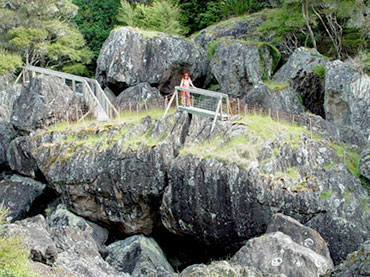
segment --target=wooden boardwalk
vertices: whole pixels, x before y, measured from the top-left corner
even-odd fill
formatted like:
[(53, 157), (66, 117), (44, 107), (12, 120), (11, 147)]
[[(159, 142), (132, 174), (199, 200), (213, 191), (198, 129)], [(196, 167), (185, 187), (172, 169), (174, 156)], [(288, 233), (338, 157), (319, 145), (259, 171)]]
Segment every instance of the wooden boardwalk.
[[(23, 83), (30, 79), (30, 73), (32, 77), (36, 77), (38, 73), (40, 75), (45, 75), (54, 76), (63, 79), (65, 83), (68, 80), (71, 84), (73, 92), (78, 96), (83, 97), (89, 109), (88, 113), (93, 115), (97, 120), (102, 121), (106, 121), (110, 120), (119, 115), (118, 111), (114, 107), (108, 98), (98, 82), (94, 79), (92, 79), (75, 75), (43, 68), (28, 65), (23, 67), (22, 75), (23, 77)], [(77, 90), (77, 83), (82, 87), (82, 93)]]
[(224, 120), (228, 119), (230, 114), (230, 105), (228, 95), (221, 93), (202, 89), (194, 88), (185, 88), (176, 86), (175, 91), (168, 104), (163, 117), (166, 115), (173, 102), (176, 101), (176, 105), (177, 109), (181, 111), (185, 111), (191, 114), (196, 114), (205, 117), (209, 117), (214, 119), (212, 124), (211, 131), (212, 132), (215, 126), (217, 119)]

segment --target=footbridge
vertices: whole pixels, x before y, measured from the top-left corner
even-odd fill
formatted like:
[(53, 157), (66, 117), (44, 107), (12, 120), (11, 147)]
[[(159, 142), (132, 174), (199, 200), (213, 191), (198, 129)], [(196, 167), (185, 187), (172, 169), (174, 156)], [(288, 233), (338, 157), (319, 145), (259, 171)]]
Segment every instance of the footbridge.
[(22, 76), (23, 82), (24, 83), (30, 80), (31, 77), (35, 77), (39, 75), (46, 75), (58, 77), (62, 79), (65, 83), (71, 87), (76, 96), (83, 97), (89, 109), (88, 113), (95, 117), (97, 120), (102, 121), (110, 120), (119, 115), (118, 111), (116, 109), (110, 101), (103, 90), (100, 85), (96, 80), (71, 74), (66, 73), (35, 66), (28, 65), (23, 67), (22, 73), (18, 76), (17, 83)]
[(208, 117), (213, 118), (213, 124), (212, 122), (211, 133), (215, 126), (217, 119), (224, 120), (228, 119), (231, 113), (231, 110), (228, 95), (221, 93), (203, 89), (195, 88), (187, 88), (176, 86), (173, 94), (168, 104), (163, 117), (168, 113), (169, 109), (175, 100), (177, 110), (185, 111), (191, 114), (196, 114), (204, 117)]

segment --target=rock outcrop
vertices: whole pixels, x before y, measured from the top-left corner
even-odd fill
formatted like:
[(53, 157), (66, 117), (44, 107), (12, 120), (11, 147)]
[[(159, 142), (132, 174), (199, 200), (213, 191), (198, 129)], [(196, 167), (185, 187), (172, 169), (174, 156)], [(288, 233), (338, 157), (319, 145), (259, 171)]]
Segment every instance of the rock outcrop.
[(263, 84), (259, 84), (254, 86), (249, 90), (248, 90), (243, 98), (244, 101), (249, 104), (255, 106), (260, 106), (274, 110), (278, 110), (293, 114), (300, 114), (304, 112), (304, 108), (300, 102), (296, 94), (288, 87), (280, 90), (272, 90)]
[(16, 138), (10, 143), (8, 148), (6, 157), (10, 167), (12, 170), (20, 174), (28, 177), (35, 178), (38, 171), (38, 167), (36, 162), (29, 151), (30, 148), (29, 143), (29, 138), (26, 136), (22, 136)]
[(312, 229), (301, 224), (297, 221), (291, 217), (280, 214), (274, 214), (267, 228), (266, 233), (282, 232), (290, 237), (296, 243), (304, 247), (306, 247), (326, 258), (330, 261), (331, 259), (329, 250), (325, 242), (318, 232)]
[(9, 73), (7, 74), (1, 74), (0, 77), (0, 91), (5, 90), (9, 88), (13, 85), (16, 78), (13, 74)]
[(44, 193), (46, 185), (34, 180), (30, 178), (14, 175), (9, 178), (6, 178), (0, 181), (0, 202), (4, 207), (8, 209), (8, 215), (7, 220), (11, 222), (25, 218), (31, 207), (34, 201)]
[(15, 101), (19, 96), (21, 92), (21, 85), (17, 85), (13, 88), (9, 88), (2, 90), (0, 90), (0, 119), (5, 121), (8, 122), (10, 121), (10, 116), (12, 111), (13, 105)]
[(0, 121), (0, 171), (9, 165), (8, 164), (6, 153), (12, 140), (16, 137), (18, 133), (16, 132), (11, 124), (6, 122)]
[(314, 49), (309, 49), (301, 47), (294, 51), (287, 61), (274, 76), (274, 80), (282, 82), (288, 82), (294, 91), (299, 94), (302, 99), (303, 105), (311, 112), (325, 118), (324, 105), (324, 94), (325, 63), (327, 63), (327, 59)]
[(119, 272), (126, 273), (130, 276), (175, 276), (175, 273), (173, 269), (166, 259), (164, 253), (154, 239), (146, 237), (142, 235), (137, 235), (128, 238), (122, 241), (118, 241), (108, 246), (108, 256), (106, 257), (106, 261)]
[(120, 93), (120, 95), (115, 99), (113, 103), (116, 108), (121, 111), (125, 110), (126, 111), (132, 110), (133, 111), (142, 110), (152, 108), (157, 108), (161, 107), (162, 108), (164, 104), (164, 100), (159, 91), (159, 90), (150, 86), (149, 83), (141, 83), (129, 88)]
[(262, 71), (260, 67), (260, 61), (258, 49), (258, 45), (247, 43), (240, 41), (222, 41), (217, 44), (217, 48), (210, 65), (211, 71), (213, 75), (219, 84), (222, 92), (234, 95), (238, 97), (242, 97), (246, 95), (247, 91), (257, 84), (262, 83)]
[(153, 34), (130, 27), (124, 27), (113, 31), (103, 45), (98, 58), (97, 65), (96, 78), (104, 87), (108, 86), (113, 92), (118, 93), (127, 88), (141, 83), (146, 82), (164, 92), (169, 93), (175, 85), (179, 85), (183, 72), (188, 72), (191, 76), (194, 83), (199, 86), (203, 85), (207, 75), (208, 61), (204, 50), (188, 40), (175, 36), (167, 36), (162, 33)]
[(50, 227), (45, 219), (41, 214), (37, 216), (13, 223), (5, 226), (5, 231), (7, 235), (23, 235), (26, 247), (30, 250), (31, 258), (34, 263), (34, 267), (37, 272), (46, 272), (50, 274), (56, 272), (63, 273), (63, 276), (91, 276), (95, 277), (106, 276), (121, 276), (107, 263), (103, 259), (100, 255), (96, 244), (89, 231), (83, 231), (80, 227), (64, 226), (58, 226)]
[(327, 119), (337, 125), (351, 126), (356, 128), (362, 132), (367, 138), (370, 134), (370, 93), (370, 77), (366, 75), (362, 75), (348, 65), (340, 61), (337, 60), (332, 62), (328, 62), (325, 67), (325, 114)]
[(364, 147), (361, 153), (360, 161), (359, 162), (359, 166), (360, 174), (364, 177), (370, 182), (370, 143), (365, 147)]
[(60, 79), (55, 77), (44, 76), (34, 78), (26, 85), (22, 87), (21, 95), (15, 100), (11, 115), (11, 122), (15, 127), (17, 129), (28, 132), (47, 126), (56, 121), (71, 118), (73, 118), (73, 114), (77, 101), (71, 89)]
[[(247, 266), (243, 266), (236, 264), (232, 264), (227, 261), (219, 261), (217, 262), (213, 262), (209, 265), (199, 264), (193, 265), (188, 267), (181, 272), (180, 277), (197, 276), (197, 277), (220, 276), (230, 276), (251, 277), (263, 277), (267, 275), (263, 273), (254, 267)], [(272, 274), (268, 277), (284, 277), (287, 275), (281, 274), (278, 275)]]
[(337, 277), (356, 276), (361, 277), (370, 276), (370, 265), (369, 261), (370, 251), (370, 239), (361, 245), (358, 250), (348, 255), (345, 261), (344, 261), (339, 265), (337, 266), (331, 276), (333, 277)]
[(231, 258), (230, 262), (236, 264), (243, 266), (253, 266), (260, 270), (262, 273), (273, 274), (278, 274), (282, 273), (288, 276), (310, 276), (315, 277), (330, 273), (333, 268), (333, 265), (331, 261), (311, 250), (296, 243), (288, 236), (280, 232), (276, 232), (267, 234), (261, 237), (255, 238), (250, 240)]

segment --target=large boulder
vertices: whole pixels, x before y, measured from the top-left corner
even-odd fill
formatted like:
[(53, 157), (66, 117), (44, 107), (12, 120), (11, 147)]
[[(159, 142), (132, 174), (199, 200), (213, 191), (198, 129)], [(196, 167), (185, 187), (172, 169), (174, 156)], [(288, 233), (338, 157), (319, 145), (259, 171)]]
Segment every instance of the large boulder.
[(105, 244), (108, 238), (108, 231), (104, 228), (81, 217), (77, 216), (71, 212), (67, 210), (63, 204), (59, 204), (56, 209), (48, 214), (46, 219), (50, 227), (63, 227), (61, 226), (78, 227), (83, 231), (90, 234), (94, 239), (98, 246), (101, 246)]
[(325, 257), (329, 260), (331, 260), (330, 253), (325, 241), (323, 239), (318, 232), (312, 229), (301, 224), (296, 220), (288, 216), (278, 213), (273, 216), (267, 228), (266, 233), (281, 232), (291, 237), (294, 242), (300, 245), (308, 248), (321, 255)]
[(21, 93), (21, 85), (16, 85), (15, 87), (6, 89), (7, 90), (0, 90), (0, 119), (5, 120), (3, 121), (9, 122), (12, 109), (14, 103)]
[(115, 99), (113, 103), (116, 108), (120, 111), (126, 110), (126, 112), (131, 109), (134, 113), (138, 110), (142, 110), (152, 108), (163, 108), (164, 104), (164, 99), (161, 95), (158, 89), (152, 87), (147, 83), (141, 83), (129, 88), (121, 92), (119, 96)]
[(243, 99), (248, 105), (261, 106), (266, 108), (270, 108), (274, 110), (278, 110), (289, 113), (296, 114), (300, 114), (304, 112), (304, 109), (297, 96), (290, 88), (286, 88), (279, 90), (273, 90), (269, 88), (263, 84), (259, 84), (254, 86), (248, 91), (246, 93)]
[(368, 180), (370, 181), (370, 143), (363, 148), (363, 149), (361, 153), (360, 161), (359, 162), (359, 166), (360, 174)]
[(17, 136), (17, 132), (16, 132), (11, 124), (6, 122), (0, 121), (0, 170), (8, 166), (7, 158), (6, 154), (10, 144), (13, 139)]
[[(83, 231), (80, 227), (64, 226), (50, 227), (45, 219), (41, 214), (9, 225), (5, 225), (5, 233), (8, 235), (20, 235), (24, 238), (26, 247), (30, 250), (32, 262), (36, 262), (34, 265), (37, 272), (48, 272), (52, 273), (57, 272), (67, 274), (62, 276), (91, 276), (95, 277), (106, 276), (119, 276), (117, 272), (103, 260), (99, 253), (97, 245), (91, 235), (88, 231)], [(41, 263), (45, 266), (38, 265), (37, 262)]]
[(143, 82), (148, 82), (151, 86), (155, 86), (161, 91), (169, 93), (175, 86), (180, 84), (181, 79), (183, 72), (188, 72), (191, 76), (193, 81), (196, 85), (201, 86), (206, 78), (208, 65), (207, 57), (203, 49), (190, 41), (176, 36), (167, 36), (162, 33), (149, 33), (130, 27), (124, 27), (113, 31), (103, 45), (97, 63), (96, 78), (104, 87), (107, 86), (116, 94), (129, 87), (137, 85)]
[(253, 266), (263, 272), (261, 273), (274, 274), (284, 273), (287, 276), (310, 276), (315, 277), (330, 273), (333, 267), (332, 261), (308, 248), (302, 246), (294, 242), (289, 236), (279, 232), (270, 233), (260, 237), (249, 240), (231, 259), (230, 262), (243, 266)]
[[(274, 76), (274, 80), (281, 82), (288, 82), (294, 91), (299, 94), (302, 99), (303, 105), (310, 111), (325, 118), (324, 105), (324, 89), (325, 65), (328, 60), (317, 51), (318, 50), (301, 47), (294, 51), (287, 61)], [(319, 74), (321, 69), (321, 75)]]
[(35, 178), (38, 171), (38, 167), (36, 162), (33, 158), (29, 151), (30, 147), (29, 146), (29, 138), (26, 136), (22, 136), (13, 140), (9, 145), (7, 152), (7, 158), (10, 168), (17, 173), (28, 177)]
[(73, 92), (60, 78), (47, 76), (33, 78), (29, 83), (22, 87), (21, 95), (15, 100), (12, 111), (11, 118), (11, 122), (15, 127), (17, 129), (28, 132), (36, 129), (45, 127), (58, 120), (71, 118), (75, 109), (75, 105), (77, 102)]
[(325, 114), (327, 119), (337, 125), (351, 126), (358, 129), (366, 136), (370, 135), (370, 82), (370, 76), (361, 74), (349, 65), (337, 60), (332, 62), (328, 62), (325, 67)]
[(50, 236), (47, 230), (47, 225), (44, 217), (40, 215), (34, 217), (23, 220), (6, 226), (5, 232), (9, 235), (20, 235), (24, 238), (26, 247), (30, 250), (31, 255), (31, 259), (36, 262), (40, 262), (48, 265), (52, 265), (56, 260), (58, 256), (58, 252), (53, 241)]
[(257, 45), (238, 41), (223, 41), (218, 43), (216, 51), (211, 61), (210, 67), (212, 73), (219, 84), (222, 92), (234, 95), (238, 97), (244, 97), (253, 86), (262, 82), (262, 71), (260, 65), (260, 59)]
[(333, 277), (337, 277), (356, 276), (361, 277), (370, 276), (370, 265), (369, 261), (370, 251), (370, 239), (361, 245), (358, 250), (348, 255), (345, 261), (344, 261), (334, 269), (334, 271), (331, 276)]
[[(76, 214), (115, 231), (130, 235), (139, 233), (150, 234), (160, 223), (158, 206), (160, 206), (162, 195), (167, 184), (166, 173), (168, 163), (175, 155), (171, 141), (156, 144), (165, 133), (167, 137), (169, 130), (173, 132), (168, 138), (178, 141), (186, 127), (188, 116), (178, 114), (154, 122), (148, 116), (140, 124), (133, 126), (124, 124), (114, 128), (107, 134), (107, 130), (88, 130), (93, 141), (93, 145), (84, 143), (89, 136), (83, 130), (75, 142), (70, 141), (67, 134), (46, 133), (41, 130), (32, 137), (31, 152), (43, 174), (52, 188), (60, 193), (67, 208)], [(146, 146), (147, 140), (149, 134), (156, 137), (151, 140), (152, 146)], [(103, 135), (96, 135), (100, 131)]]
[[(254, 267), (250, 266), (244, 266), (237, 264), (232, 264), (227, 261), (219, 261), (217, 262), (213, 262), (209, 265), (201, 264), (192, 265), (186, 268), (181, 272), (180, 277), (197, 276), (197, 277), (220, 276), (230, 276), (251, 277), (266, 277), (266, 274), (264, 274), (260, 271)], [(278, 275), (272, 274), (267, 277), (284, 277), (287, 275), (281, 274)]]
[(122, 241), (118, 241), (108, 246), (108, 255), (105, 260), (118, 271), (129, 274), (131, 276), (175, 276), (175, 273), (173, 269), (166, 259), (164, 253), (154, 239), (146, 237), (142, 235), (137, 235), (128, 238)]
[[(320, 219), (324, 215), (344, 218), (349, 224), (344, 225), (334, 224), (326, 225), (324, 220), (320, 221), (321, 227), (317, 224), (310, 226), (319, 232), (328, 244), (333, 259), (337, 262), (342, 259), (369, 236), (369, 214), (366, 209), (368, 194), (359, 181), (347, 170), (330, 145), (323, 141), (317, 141), (301, 134), (299, 141), (291, 144), (287, 142), (292, 136), (281, 129), (278, 137), (260, 141), (253, 131), (234, 137), (231, 141), (238, 145), (245, 145), (232, 152), (226, 152), (231, 146), (227, 137), (207, 143), (208, 152), (200, 146), (190, 155), (185, 145), (181, 155), (170, 163), (168, 169), (168, 186), (165, 191), (161, 208), (162, 222), (167, 229), (174, 233), (190, 236), (206, 244), (226, 248), (237, 249), (242, 241), (265, 233), (272, 215), (278, 212), (291, 216), (303, 224)], [(342, 241), (353, 233), (354, 239)], [(340, 237), (333, 234), (347, 234)], [(213, 151), (220, 153), (214, 156)], [(230, 153), (232, 158), (225, 157)]]
[(14, 175), (8, 179), (6, 178), (0, 181), (0, 201), (9, 212), (8, 215), (7, 220), (12, 222), (18, 220), (23, 219), (27, 215), (30, 210), (32, 205), (36, 199), (42, 195), (45, 190), (46, 185), (32, 179), (25, 177)]

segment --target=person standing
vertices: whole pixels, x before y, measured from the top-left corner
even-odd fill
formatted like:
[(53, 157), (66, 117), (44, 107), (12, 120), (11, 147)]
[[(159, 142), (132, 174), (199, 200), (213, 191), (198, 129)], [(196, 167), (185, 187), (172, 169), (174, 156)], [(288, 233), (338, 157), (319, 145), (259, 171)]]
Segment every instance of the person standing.
[[(183, 77), (180, 84), (180, 87), (186, 88), (190, 88), (191, 87), (195, 88), (190, 77), (188, 73), (184, 73)], [(187, 91), (181, 91), (181, 104), (184, 105), (190, 106), (190, 93)], [(186, 103), (185, 101), (186, 99)]]

